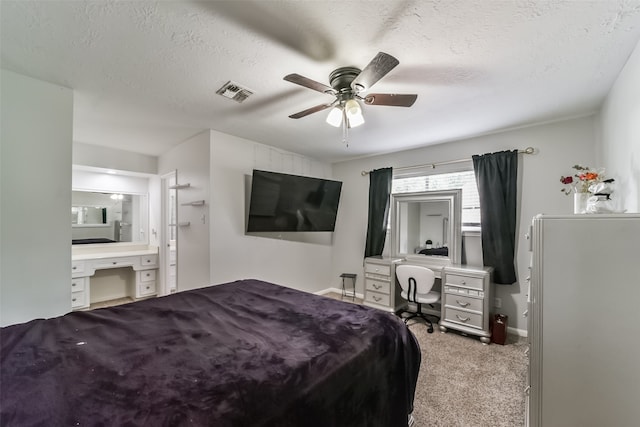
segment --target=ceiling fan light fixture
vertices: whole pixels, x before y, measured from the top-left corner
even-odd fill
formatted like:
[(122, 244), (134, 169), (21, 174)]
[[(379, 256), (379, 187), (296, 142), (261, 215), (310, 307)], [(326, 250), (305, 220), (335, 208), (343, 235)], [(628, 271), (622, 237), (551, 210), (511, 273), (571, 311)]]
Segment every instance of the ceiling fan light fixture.
[(364, 118), (362, 114), (362, 110), (358, 102), (354, 99), (349, 99), (345, 104), (345, 109), (346, 115), (348, 119), (350, 127), (356, 127), (361, 125), (365, 122)]
[(338, 106), (337, 106), (333, 108), (332, 108), (326, 119), (326, 122), (332, 126), (336, 127), (340, 127), (342, 120), (343, 113), (342, 109)]

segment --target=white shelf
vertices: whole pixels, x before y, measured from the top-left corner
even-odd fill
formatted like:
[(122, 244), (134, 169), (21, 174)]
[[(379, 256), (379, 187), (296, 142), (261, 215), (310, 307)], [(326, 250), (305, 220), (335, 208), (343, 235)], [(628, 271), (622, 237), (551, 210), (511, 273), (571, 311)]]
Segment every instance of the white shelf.
[(188, 188), (190, 187), (190, 183), (185, 183), (187, 184), (177, 184), (169, 187), (169, 189), (181, 189)]
[(205, 200), (199, 200), (195, 201), (184, 203), (180, 204), (183, 206), (201, 206), (205, 204)]

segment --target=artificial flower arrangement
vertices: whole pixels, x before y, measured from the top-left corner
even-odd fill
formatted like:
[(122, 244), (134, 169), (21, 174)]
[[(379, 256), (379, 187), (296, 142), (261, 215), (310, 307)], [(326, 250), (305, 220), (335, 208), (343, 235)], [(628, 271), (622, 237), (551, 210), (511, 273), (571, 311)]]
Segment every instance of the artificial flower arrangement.
[(611, 193), (607, 184), (614, 182), (614, 179), (605, 179), (604, 170), (602, 169), (595, 171), (588, 167), (578, 165), (574, 165), (573, 168), (577, 171), (574, 175), (562, 176), (560, 180), (562, 183), (569, 186), (561, 189), (562, 192), (568, 195), (574, 193), (590, 193), (596, 195), (607, 195)]

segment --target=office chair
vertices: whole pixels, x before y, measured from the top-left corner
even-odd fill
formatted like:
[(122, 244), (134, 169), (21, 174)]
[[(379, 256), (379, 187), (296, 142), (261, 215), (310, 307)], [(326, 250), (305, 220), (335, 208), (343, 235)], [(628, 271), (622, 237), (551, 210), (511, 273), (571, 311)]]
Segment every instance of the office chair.
[(402, 289), (401, 296), (406, 300), (417, 304), (417, 311), (404, 319), (405, 324), (411, 319), (417, 317), (424, 319), (428, 326), (428, 333), (432, 333), (434, 329), (431, 321), (427, 318), (427, 314), (422, 312), (422, 304), (433, 304), (440, 301), (440, 293), (432, 290), (435, 280), (435, 273), (430, 269), (422, 266), (412, 265), (398, 265), (396, 268), (396, 275)]

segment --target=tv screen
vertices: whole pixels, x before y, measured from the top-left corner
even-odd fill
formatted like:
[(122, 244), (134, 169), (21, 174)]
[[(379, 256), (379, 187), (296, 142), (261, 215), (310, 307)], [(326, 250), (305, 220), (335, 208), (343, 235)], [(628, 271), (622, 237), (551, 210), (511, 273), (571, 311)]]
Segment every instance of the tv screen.
[(264, 171), (253, 170), (247, 232), (294, 231), (334, 231), (342, 183), (337, 181)]

